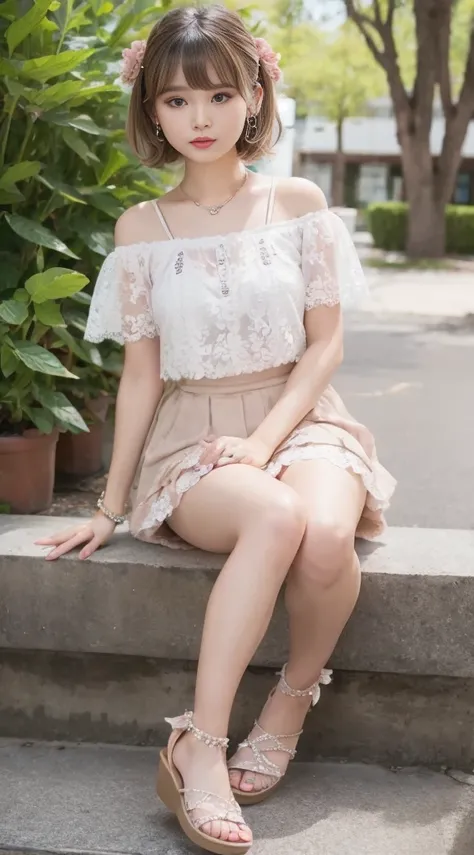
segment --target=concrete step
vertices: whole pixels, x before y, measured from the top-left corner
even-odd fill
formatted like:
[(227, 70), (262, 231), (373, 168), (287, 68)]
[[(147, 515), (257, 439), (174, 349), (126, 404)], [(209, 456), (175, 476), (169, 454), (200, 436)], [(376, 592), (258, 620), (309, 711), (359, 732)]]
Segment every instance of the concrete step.
[[(33, 540), (45, 532), (71, 525), (69, 518), (5, 517), (0, 521), (0, 732), (1, 736), (152, 745), (162, 744), (168, 733), (162, 718), (191, 707), (199, 640), (206, 600), (224, 557), (194, 552), (164, 550), (132, 540), (124, 530), (118, 533), (111, 544), (84, 563), (72, 554), (57, 562), (45, 562)], [(363, 567), (363, 588), (358, 606), (330, 663), (336, 670), (334, 686), (325, 688), (319, 705), (308, 719), (299, 750), (301, 759), (334, 758), (400, 764), (452, 765), (467, 769), (474, 764), (474, 636), (471, 630), (474, 605), (474, 532), (392, 529), (382, 544), (359, 544)], [(230, 730), (233, 738), (243, 737), (275, 681), (274, 669), (287, 655), (286, 623), (281, 601), (270, 629), (239, 689)]]
[[(44, 549), (33, 545), (34, 539), (73, 524), (70, 518), (0, 516), (0, 648), (127, 655), (196, 661), (207, 598), (225, 558), (209, 553), (162, 548), (135, 541), (122, 526), (110, 544), (83, 562), (74, 553), (54, 562), (44, 562)], [(331, 661), (334, 668), (373, 672), (468, 677), (474, 677), (474, 634), (471, 627), (474, 608), (474, 531), (391, 528), (382, 542), (359, 542), (358, 548), (363, 568), (363, 582), (360, 600)], [(280, 599), (271, 627), (253, 662), (258, 666), (280, 666), (288, 651), (283, 603)]]
[[(0, 740), (0, 853), (74, 853), (78, 855), (136, 853), (142, 855), (195, 855), (199, 850), (185, 840), (175, 820), (154, 795), (157, 750), (68, 744), (37, 744)], [(255, 855), (393, 855), (472, 855), (474, 841), (473, 787), (448, 775), (420, 769), (390, 770), (375, 766), (326, 763), (293, 763), (279, 793), (265, 804), (245, 809), (245, 815), (253, 829), (255, 841), (251, 851)]]

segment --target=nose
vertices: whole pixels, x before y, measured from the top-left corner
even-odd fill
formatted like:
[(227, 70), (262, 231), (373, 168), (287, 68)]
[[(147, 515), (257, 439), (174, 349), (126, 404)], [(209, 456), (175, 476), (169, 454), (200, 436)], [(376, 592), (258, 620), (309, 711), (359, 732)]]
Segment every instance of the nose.
[(196, 105), (193, 117), (193, 122), (192, 122), (194, 130), (201, 130), (205, 128), (210, 128), (211, 122), (209, 116), (205, 107)]

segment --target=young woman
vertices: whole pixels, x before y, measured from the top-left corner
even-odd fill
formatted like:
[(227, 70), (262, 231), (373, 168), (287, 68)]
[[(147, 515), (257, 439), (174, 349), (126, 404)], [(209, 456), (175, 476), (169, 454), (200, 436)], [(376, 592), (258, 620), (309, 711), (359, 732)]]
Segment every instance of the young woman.
[[(264, 40), (253, 38), (237, 15), (219, 6), (174, 9), (159, 20), (145, 43), (135, 42), (125, 56), (124, 79), (133, 84), (128, 125), (129, 140), (143, 163), (156, 168), (180, 159), (185, 163), (182, 183), (164, 196), (128, 209), (116, 223), (116, 249), (105, 261), (95, 288), (86, 334), (88, 341), (109, 338), (125, 344), (125, 361), (117, 400), (115, 441), (107, 486), (93, 520), (37, 542), (54, 547), (47, 557), (52, 561), (80, 544), (83, 560), (110, 538), (131, 493), (130, 533), (147, 542), (199, 548), (229, 555), (211, 593), (205, 616), (193, 711), (168, 721), (174, 730), (160, 760), (158, 793), (176, 814), (186, 835), (203, 848), (214, 853), (246, 853), (253, 840), (238, 805), (260, 801), (276, 788), (294, 754), (305, 716), (331, 674), (323, 669), (357, 601), (361, 573), (354, 549), (355, 535), (372, 538), (383, 530), (383, 515), (395, 482), (378, 462), (371, 433), (351, 417), (329, 382), (343, 356), (341, 301), (364, 291), (363, 276), (354, 247), (341, 220), (328, 210), (323, 194), (312, 182), (297, 178), (273, 180), (245, 168), (271, 149), (278, 120), (274, 86), (280, 75), (278, 58)], [(290, 657), (253, 730), (226, 767), (225, 752), (230, 711), (239, 682), (267, 629), (278, 594), (285, 581), (290, 630)]]

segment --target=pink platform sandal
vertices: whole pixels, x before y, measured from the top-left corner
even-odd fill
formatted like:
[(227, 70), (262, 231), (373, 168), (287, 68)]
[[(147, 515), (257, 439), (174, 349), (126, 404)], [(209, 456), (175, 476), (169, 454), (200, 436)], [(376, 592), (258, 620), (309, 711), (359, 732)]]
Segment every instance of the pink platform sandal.
[[(258, 803), (269, 797), (281, 783), (284, 775), (278, 765), (272, 762), (265, 754), (271, 751), (280, 751), (288, 754), (291, 761), (296, 755), (296, 750), (285, 746), (281, 740), (299, 737), (303, 731), (292, 734), (275, 735), (267, 732), (262, 728), (258, 721), (255, 721), (255, 725), (261, 732), (258, 736), (250, 737), (240, 743), (235, 754), (228, 762), (228, 770), (249, 771), (275, 778), (275, 782), (267, 788), (253, 792), (246, 792), (232, 787), (232, 791), (238, 803), (242, 805), (250, 805)], [(281, 669), (279, 683), (270, 693), (270, 698), (277, 690), (292, 697), (300, 697), (312, 696), (311, 707), (315, 706), (319, 700), (321, 693), (320, 686), (330, 684), (332, 677), (332, 670), (323, 669), (317, 681), (309, 689), (299, 690), (291, 688), (286, 681), (286, 665)], [(253, 759), (239, 761), (238, 756), (239, 750), (243, 748), (251, 748)]]
[[(233, 842), (214, 837), (201, 831), (202, 826), (211, 821), (225, 821), (247, 826), (243, 819), (241, 811), (230, 790), (228, 799), (207, 791), (198, 789), (184, 788), (181, 776), (173, 762), (173, 749), (185, 732), (191, 732), (195, 738), (210, 746), (227, 749), (229, 739), (221, 737), (215, 737), (200, 730), (193, 724), (193, 713), (186, 711), (184, 715), (174, 718), (164, 719), (173, 729), (166, 749), (161, 750), (157, 784), (157, 793), (162, 802), (175, 814), (184, 833), (191, 841), (207, 851), (219, 855), (246, 855), (253, 842)], [(208, 809), (208, 813), (197, 816), (189, 816), (198, 809)]]

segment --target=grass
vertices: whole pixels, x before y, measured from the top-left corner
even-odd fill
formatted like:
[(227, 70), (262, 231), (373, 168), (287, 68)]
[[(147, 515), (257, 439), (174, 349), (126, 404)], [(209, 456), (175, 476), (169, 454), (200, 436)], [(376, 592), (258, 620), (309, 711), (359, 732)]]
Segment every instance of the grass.
[(393, 259), (385, 258), (376, 258), (376, 257), (364, 259), (363, 263), (365, 267), (394, 270), (455, 270), (457, 265), (448, 259), (410, 259), (402, 256)]

